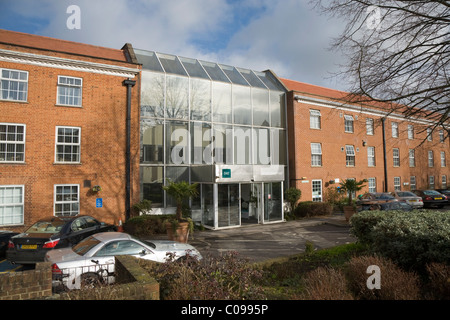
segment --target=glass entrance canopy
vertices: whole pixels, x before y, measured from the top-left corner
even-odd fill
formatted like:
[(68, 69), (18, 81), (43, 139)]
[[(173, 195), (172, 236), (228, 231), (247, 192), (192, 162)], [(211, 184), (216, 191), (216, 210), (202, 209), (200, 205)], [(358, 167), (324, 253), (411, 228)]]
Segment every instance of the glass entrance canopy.
[[(258, 190), (260, 206), (252, 212), (259, 224), (283, 219), (282, 208), (282, 192), (287, 164), (285, 88), (271, 71), (261, 72), (212, 62), (143, 50), (135, 49), (136, 57), (143, 67), (141, 82), (140, 131), (140, 187), (141, 199), (151, 200), (153, 204), (152, 213), (170, 213), (175, 211), (175, 203), (162, 189), (168, 180), (198, 183), (200, 198), (191, 200), (193, 218), (208, 227), (218, 228), (241, 225), (242, 213), (248, 213), (248, 208), (241, 208), (240, 195), (248, 198), (251, 190)], [(275, 197), (275, 192), (267, 193), (273, 188), (281, 196)], [(276, 198), (281, 204), (274, 205)]]

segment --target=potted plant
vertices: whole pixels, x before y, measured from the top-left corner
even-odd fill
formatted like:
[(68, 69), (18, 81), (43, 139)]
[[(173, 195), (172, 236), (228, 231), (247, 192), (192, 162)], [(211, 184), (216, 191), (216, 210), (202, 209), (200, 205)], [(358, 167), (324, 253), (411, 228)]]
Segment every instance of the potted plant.
[(175, 199), (176, 203), (176, 214), (174, 218), (170, 219), (166, 222), (166, 226), (169, 239), (177, 241), (186, 243), (188, 239), (189, 233), (193, 231), (193, 223), (192, 219), (183, 217), (183, 202), (191, 197), (198, 195), (197, 184), (191, 184), (185, 181), (173, 182), (169, 180), (169, 184), (163, 187), (167, 194), (171, 196)]
[(151, 212), (152, 208), (152, 203), (150, 200), (144, 199), (137, 203), (132, 206), (134, 212), (137, 213), (138, 216), (140, 216), (144, 214), (148, 214)]
[(340, 183), (341, 189), (341, 191), (349, 193), (347, 206), (343, 206), (344, 212), (344, 214), (346, 221), (349, 221), (351, 217), (355, 212), (356, 214), (356, 207), (353, 202), (353, 193), (357, 193), (356, 192), (361, 190), (361, 189), (366, 186), (363, 184), (367, 181), (365, 179), (358, 181), (354, 179), (347, 179)]

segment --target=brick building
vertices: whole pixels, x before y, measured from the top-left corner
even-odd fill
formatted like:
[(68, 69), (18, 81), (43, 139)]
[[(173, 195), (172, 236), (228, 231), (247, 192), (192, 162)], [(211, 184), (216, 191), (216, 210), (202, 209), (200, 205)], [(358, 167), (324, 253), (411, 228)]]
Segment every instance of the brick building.
[(443, 127), (437, 127), (427, 119), (413, 118), (406, 119), (401, 113), (391, 112), (375, 104), (356, 104), (344, 103), (343, 99), (348, 93), (289, 80), (281, 79), (289, 91), (287, 95), (288, 114), (289, 158), (290, 186), (294, 186), (302, 191), (302, 200), (322, 201), (328, 187), (349, 178), (368, 180), (363, 191), (379, 192), (399, 190), (429, 189), (447, 188), (449, 171), (448, 161), (449, 153), (449, 136)]
[[(120, 219), (124, 220), (129, 206), (139, 198), (139, 128), (138, 124), (139, 82), (134, 83), (139, 77), (140, 65), (135, 62), (131, 45), (127, 44), (120, 50), (105, 48), (0, 29), (0, 227), (21, 230), (43, 216), (89, 214), (103, 221), (117, 224)], [(94, 186), (101, 186), (101, 192), (93, 192)]]

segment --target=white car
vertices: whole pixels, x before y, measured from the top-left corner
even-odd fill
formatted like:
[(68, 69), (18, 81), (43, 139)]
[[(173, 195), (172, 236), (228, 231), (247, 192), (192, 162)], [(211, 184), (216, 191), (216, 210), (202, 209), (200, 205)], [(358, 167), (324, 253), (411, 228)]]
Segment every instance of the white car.
[(150, 260), (158, 262), (166, 262), (168, 259), (168, 255), (173, 255), (172, 259), (176, 260), (187, 256), (188, 255), (198, 259), (202, 259), (201, 254), (192, 246), (188, 244), (165, 240), (149, 240), (141, 241), (128, 234), (120, 232), (105, 232), (92, 235), (71, 248), (65, 248), (50, 250), (45, 257), (45, 261), (52, 262), (52, 268), (53, 288), (79, 289), (88, 286), (94, 286), (97, 282), (110, 284), (114, 282), (115, 256), (120, 255), (131, 255), (138, 258)]

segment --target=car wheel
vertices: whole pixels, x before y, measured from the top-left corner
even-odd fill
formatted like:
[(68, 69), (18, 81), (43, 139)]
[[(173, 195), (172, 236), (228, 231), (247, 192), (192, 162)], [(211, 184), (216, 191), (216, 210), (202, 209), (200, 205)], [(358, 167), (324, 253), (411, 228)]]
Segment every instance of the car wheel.
[(103, 280), (102, 277), (95, 273), (86, 273), (81, 275), (81, 289), (90, 289), (101, 286), (103, 284)]

